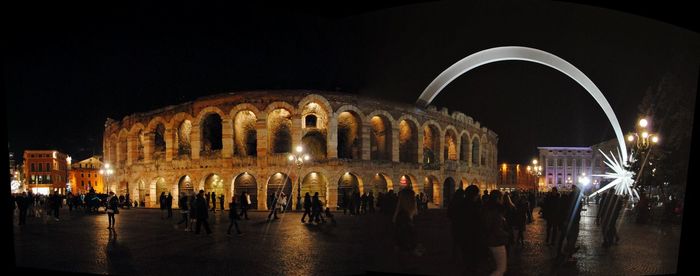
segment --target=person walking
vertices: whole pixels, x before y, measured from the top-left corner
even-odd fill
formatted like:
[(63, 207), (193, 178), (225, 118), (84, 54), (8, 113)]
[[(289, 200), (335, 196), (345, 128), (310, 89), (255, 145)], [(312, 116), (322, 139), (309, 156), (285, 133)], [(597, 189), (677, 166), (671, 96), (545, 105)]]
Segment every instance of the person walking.
[(109, 224), (108, 229), (114, 229), (115, 223), (115, 214), (118, 214), (119, 210), (118, 209), (119, 201), (117, 197), (115, 196), (114, 192), (110, 191), (109, 193), (109, 197), (107, 199), (107, 209), (106, 211), (108, 216), (108, 220)]
[(229, 205), (230, 210), (229, 211), (229, 215), (230, 223), (227, 232), (228, 235), (231, 235), (231, 229), (234, 225), (238, 236), (242, 235), (242, 233), (239, 228), (237, 221), (237, 220), (241, 220), (237, 212), (237, 199), (235, 195), (234, 195), (230, 204)]
[(26, 223), (27, 212), (29, 207), (31, 203), (30, 200), (31, 200), (28, 196), (26, 192), (23, 192), (22, 195), (17, 198), (17, 206), (19, 209), (19, 220), (18, 225), (25, 225)]
[(515, 215), (515, 219), (513, 227), (514, 235), (515, 239), (514, 240), (515, 245), (519, 244), (522, 248), (524, 245), (524, 235), (527, 222), (528, 214), (531, 209), (529, 205), (530, 203), (529, 199), (525, 195), (521, 195), (516, 199), (515, 208), (516, 206)]
[(285, 193), (281, 191), (279, 199), (277, 201), (276, 208), (277, 208), (279, 213), (284, 213), (285, 210), (287, 205), (287, 197)]
[(398, 193), (396, 207), (393, 214), (392, 222), (395, 226), (397, 240), (397, 245), (400, 251), (409, 252), (417, 256), (421, 256), (422, 252), (417, 249), (417, 245), (415, 239), (415, 235), (413, 225), (413, 219), (417, 212), (417, 207), (415, 197), (415, 192), (407, 186)]
[(166, 198), (165, 203), (166, 201), (167, 217), (168, 219), (172, 218), (172, 208), (173, 198), (170, 192), (169, 192)]
[(325, 219), (323, 218), (321, 214), (322, 210), (322, 204), (319, 198), (319, 196), (318, 192), (315, 192), (314, 196), (312, 197), (311, 206), (312, 211), (311, 222), (320, 223), (322, 222), (325, 223)]
[(496, 270), (489, 274), (502, 276), (506, 272), (507, 266), (507, 260), (506, 245), (508, 242), (509, 234), (506, 230), (507, 228), (506, 221), (504, 216), (506, 211), (503, 205), (503, 197), (500, 191), (496, 190), (492, 190), (488, 195), (488, 200), (486, 204), (484, 204), (484, 224), (486, 236), (486, 243), (496, 264)]
[(244, 191), (241, 195), (241, 212), (239, 216), (244, 219), (249, 220), (247, 211), (250, 207), (251, 203), (250, 201), (250, 197), (248, 193)]
[(167, 208), (165, 203), (167, 198), (165, 194), (165, 192), (161, 192), (161, 194), (159, 198), (159, 202), (161, 213), (161, 219), (164, 219), (167, 212)]
[(270, 210), (270, 214), (269, 212), (267, 219), (269, 222), (273, 217), (274, 215), (274, 219), (279, 219), (279, 217), (277, 215), (277, 202), (279, 199), (279, 195), (276, 193), (275, 193), (271, 195), (271, 204), (267, 206)]
[(308, 215), (310, 222), (313, 222), (313, 217), (311, 213), (311, 210), (312, 202), (310, 194), (307, 191), (305, 194), (303, 203), (304, 213), (301, 219), (301, 223), (305, 223), (305, 219), (307, 216)]
[(222, 193), (219, 197), (220, 209), (223, 213), (224, 209), (225, 211), (224, 206), (224, 196)]
[(217, 197), (216, 199), (216, 194), (217, 193), (213, 192), (211, 194), (211, 200), (212, 206), (211, 210), (212, 212), (216, 212), (216, 203)]
[(199, 234), (200, 230), (203, 225), (207, 235), (210, 235), (212, 231), (210, 229), (208, 222), (208, 208), (206, 200), (204, 197), (204, 190), (200, 190), (197, 196), (195, 205), (196, 207), (196, 227), (195, 234)]
[(176, 230), (180, 224), (185, 223), (185, 231), (188, 231), (189, 222), (189, 218), (188, 216), (189, 212), (188, 203), (188, 199), (187, 195), (183, 194), (182, 196), (181, 194), (178, 204), (179, 208), (181, 211), (182, 218), (180, 221), (179, 220), (175, 226)]
[(567, 211), (568, 216), (565, 217), (564, 225), (565, 225), (563, 234), (559, 241), (561, 241), (557, 251), (558, 252), (557, 259), (560, 261), (573, 260), (573, 254), (579, 249), (576, 245), (579, 232), (579, 226), (581, 215), (582, 206), (581, 202), (583, 194), (582, 195), (582, 190), (575, 185), (572, 185), (572, 191), (564, 201), (565, 210)]

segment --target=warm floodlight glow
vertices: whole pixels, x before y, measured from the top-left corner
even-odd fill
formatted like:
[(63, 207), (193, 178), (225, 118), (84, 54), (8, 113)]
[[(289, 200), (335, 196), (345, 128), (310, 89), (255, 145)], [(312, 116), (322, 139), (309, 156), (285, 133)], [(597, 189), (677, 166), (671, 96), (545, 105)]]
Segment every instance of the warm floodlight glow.
[(293, 155), (289, 155), (288, 158), (289, 161), (294, 161), (294, 156)]
[(648, 121), (645, 119), (641, 119), (639, 122), (639, 126), (643, 127), (641, 128), (646, 128), (648, 124)]
[(300, 153), (304, 150), (303, 149), (302, 146), (297, 146), (296, 149), (297, 152)]
[(538, 160), (537, 159), (533, 159), (532, 163), (535, 165), (539, 164), (538, 163)]
[(310, 156), (308, 155), (304, 155), (304, 160), (308, 161), (310, 158)]
[(642, 132), (642, 136), (643, 138), (647, 138), (649, 135), (649, 133), (647, 132)]
[(105, 168), (108, 168), (106, 169), (110, 168), (110, 164), (109, 163), (105, 163)]
[(652, 140), (653, 143), (658, 143), (659, 138), (657, 136), (653, 136), (651, 140)]
[(630, 142), (634, 141), (634, 136), (632, 135), (628, 135), (627, 140)]
[(582, 72), (577, 68), (565, 60), (550, 53), (537, 49), (519, 46), (507, 46), (487, 49), (470, 55), (457, 62), (438, 75), (425, 89), (417, 100), (416, 104), (423, 107), (428, 106), (437, 95), (451, 82), (461, 75), (477, 67), (494, 62), (514, 60), (533, 62), (548, 66), (557, 70), (570, 77), (586, 89), (589, 93), (602, 108), (613, 128), (617, 137), (621, 154), (621, 161), (623, 164), (627, 163), (627, 150), (620, 125), (612, 108), (598, 87)]

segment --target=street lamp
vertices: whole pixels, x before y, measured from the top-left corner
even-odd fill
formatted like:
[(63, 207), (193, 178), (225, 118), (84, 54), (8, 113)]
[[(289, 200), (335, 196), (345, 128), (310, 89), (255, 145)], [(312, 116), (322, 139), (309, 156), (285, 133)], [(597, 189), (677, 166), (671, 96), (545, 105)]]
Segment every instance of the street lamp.
[(628, 135), (627, 138), (628, 142), (630, 142), (631, 146), (637, 149), (637, 151), (642, 152), (646, 151), (645, 157), (642, 163), (639, 171), (637, 175), (637, 180), (638, 180), (643, 171), (644, 167), (647, 162), (648, 157), (651, 151), (652, 146), (659, 143), (659, 138), (658, 134), (652, 133), (650, 131), (650, 123), (647, 119), (643, 118), (638, 121), (637, 131)]
[(109, 187), (109, 176), (113, 174), (114, 173), (113, 169), (110, 168), (110, 164), (109, 163), (105, 163), (104, 168), (100, 169), (99, 172), (101, 175), (105, 175), (108, 181), (105, 182), (105, 185)]
[(297, 204), (296, 209), (300, 211), (302, 207), (301, 200), (301, 178), (300, 180), (301, 168), (304, 161), (310, 160), (309, 155), (303, 153), (303, 147), (300, 145), (298, 145), (295, 150), (295, 153), (289, 155), (288, 160), (296, 165), (298, 169), (297, 178), (298, 178), (297, 193)]
[(527, 172), (531, 175), (535, 177), (534, 186), (536, 192), (538, 189), (538, 185), (539, 177), (541, 176), (542, 172), (542, 166), (538, 165), (538, 160), (533, 158), (532, 162), (532, 166), (527, 166)]

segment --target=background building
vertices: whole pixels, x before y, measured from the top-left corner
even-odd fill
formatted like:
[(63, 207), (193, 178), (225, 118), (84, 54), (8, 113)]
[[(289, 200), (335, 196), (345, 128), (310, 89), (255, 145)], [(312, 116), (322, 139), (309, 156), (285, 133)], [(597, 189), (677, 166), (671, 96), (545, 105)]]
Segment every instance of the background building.
[(103, 165), (99, 156), (94, 156), (71, 165), (70, 176), (70, 181), (71, 189), (74, 194), (79, 193), (87, 193), (92, 188), (98, 193), (105, 193), (103, 177), (99, 172)]
[(504, 163), (499, 166), (499, 176), (497, 185), (498, 189), (507, 191), (518, 190), (529, 190), (538, 189), (537, 177), (533, 175), (527, 171), (527, 165), (515, 164), (508, 164)]
[(24, 170), (26, 178), (27, 189), (32, 191), (33, 193), (48, 194), (52, 191), (57, 191), (61, 194), (65, 194), (67, 189), (68, 176), (70, 157), (63, 153), (53, 150), (25, 150), (23, 158), (24, 162)]
[(605, 174), (607, 166), (604, 164), (605, 158), (598, 150), (601, 150), (610, 156), (610, 151), (617, 156), (618, 152), (618, 143), (616, 139), (612, 139), (589, 147), (538, 147), (539, 153), (539, 159), (543, 164), (543, 175), (544, 185), (549, 189), (556, 187), (561, 190), (570, 190), (572, 184), (578, 184), (578, 177), (584, 172), (590, 179), (591, 188), (597, 188), (601, 187), (601, 182), (605, 183), (609, 180), (594, 175)]

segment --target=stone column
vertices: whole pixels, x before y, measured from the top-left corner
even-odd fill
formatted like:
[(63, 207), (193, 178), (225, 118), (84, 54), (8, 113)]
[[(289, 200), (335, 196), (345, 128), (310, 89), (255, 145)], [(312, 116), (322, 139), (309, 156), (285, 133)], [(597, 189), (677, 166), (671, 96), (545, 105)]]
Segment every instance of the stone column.
[(153, 132), (148, 132), (144, 134), (145, 145), (144, 146), (144, 162), (147, 163), (152, 162), (153, 158), (154, 147), (155, 137), (155, 133)]
[(472, 156), (473, 148), (473, 143), (472, 145), (471, 140), (470, 140), (466, 143), (468, 143), (468, 150), (467, 157), (468, 167), (472, 167), (473, 155)]
[(337, 117), (331, 114), (329, 119), (327, 133), (327, 159), (338, 159), (338, 153), (337, 149), (338, 145), (338, 139), (337, 135), (338, 123)]
[(391, 149), (387, 149), (391, 152), (390, 160), (394, 162), (398, 162), (400, 161), (400, 157), (399, 153), (400, 151), (399, 134), (399, 129), (398, 125), (395, 125), (395, 126), (391, 128), (391, 137), (386, 137), (391, 139)]
[[(456, 136), (455, 139), (455, 144), (456, 160), (459, 161), (460, 161), (461, 155), (461, 136)], [(459, 167), (458, 170), (459, 172)]]
[(333, 207), (337, 210), (338, 202), (338, 189), (337, 184), (335, 187), (331, 186), (332, 187), (328, 187), (328, 191), (326, 201), (326, 206), (329, 207)]
[(361, 136), (362, 142), (362, 150), (361, 154), (362, 160), (370, 160), (371, 158), (371, 136), (370, 134), (372, 130), (371, 124), (368, 122), (364, 123), (362, 123), (362, 132)]
[(258, 190), (257, 197), (257, 205), (258, 210), (268, 210), (267, 205), (267, 183), (263, 183), (258, 185), (257, 186)]
[(127, 137), (127, 156), (126, 164), (131, 166), (136, 159), (135, 153), (136, 143), (136, 141), (133, 135), (129, 134)]
[(197, 123), (192, 125), (191, 140), (191, 159), (193, 160), (197, 160), (200, 158), (201, 142), (201, 137), (200, 124)]
[(423, 129), (417, 129), (417, 155), (417, 163), (422, 164), (423, 162), (424, 147), (423, 144), (424, 134), (422, 130)]
[(257, 143), (257, 161), (262, 162), (266, 164), (265, 159), (267, 154), (268, 146), (268, 139), (267, 120), (267, 116), (262, 116), (256, 120), (255, 124)]
[(175, 155), (178, 146), (176, 143), (176, 133), (177, 129), (170, 128), (166, 128), (168, 129), (165, 129), (164, 138), (166, 146), (165, 151), (165, 160), (167, 161), (171, 161)]
[(233, 153), (233, 119), (227, 118), (222, 120), (222, 158), (230, 158)]
[[(301, 145), (302, 136), (302, 132), (301, 115), (297, 114), (293, 114), (291, 117), (291, 129), (292, 145), (290, 151), (294, 153), (296, 146)], [(306, 148), (304, 152), (308, 152)]]
[(439, 145), (439, 149), (436, 151), (439, 156), (438, 157), (440, 164), (444, 164), (445, 163), (445, 159), (444, 157), (446, 149), (445, 136), (445, 132), (441, 132), (443, 133), (438, 133)]

